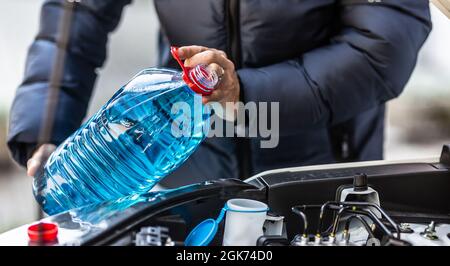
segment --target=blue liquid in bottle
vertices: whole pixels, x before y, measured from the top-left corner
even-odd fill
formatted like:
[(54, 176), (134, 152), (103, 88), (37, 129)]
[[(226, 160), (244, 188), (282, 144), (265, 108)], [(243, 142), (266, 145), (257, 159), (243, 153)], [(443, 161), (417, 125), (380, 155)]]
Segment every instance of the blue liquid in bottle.
[[(52, 215), (60, 212), (94, 203), (115, 199), (131, 194), (147, 192), (164, 177), (181, 165), (196, 149), (206, 135), (205, 124), (209, 126), (209, 112), (201, 102), (201, 96), (193, 91), (186, 83), (186, 77), (179, 72), (171, 70), (154, 68), (142, 71), (123, 87), (93, 116), (57, 148), (47, 162), (42, 172), (34, 179), (33, 190), (36, 199), (47, 214)], [(195, 82), (212, 89), (218, 81), (215, 73), (208, 73), (204, 66), (198, 66), (187, 73), (195, 76)], [(191, 113), (174, 112), (171, 107), (180, 103), (190, 106)], [(183, 127), (188, 126), (190, 134), (174, 135), (173, 127)], [(181, 125), (176, 121), (189, 121), (191, 125)], [(194, 113), (201, 114), (199, 119), (191, 119)], [(190, 116), (185, 119), (180, 119), (179, 115)]]

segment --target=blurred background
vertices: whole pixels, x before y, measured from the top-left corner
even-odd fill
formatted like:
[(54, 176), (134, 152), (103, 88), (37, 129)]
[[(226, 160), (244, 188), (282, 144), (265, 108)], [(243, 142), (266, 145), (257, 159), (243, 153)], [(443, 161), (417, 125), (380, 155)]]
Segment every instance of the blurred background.
[[(432, 15), (434, 26), (432, 33), (421, 51), (416, 69), (403, 94), (388, 104), (385, 149), (385, 159), (390, 160), (412, 159), (438, 157), (443, 143), (450, 143), (450, 21), (432, 5)], [(3, 85), (0, 91), (0, 233), (17, 226), (37, 219), (37, 208), (31, 192), (31, 178), (27, 177), (24, 170), (15, 165), (9, 157), (6, 140), (8, 113), (17, 87), (22, 79), (27, 50), (38, 29), (40, 6), (44, 0), (0, 0), (0, 77)], [(110, 37), (108, 59), (99, 76), (89, 110), (89, 115), (93, 114), (117, 89), (142, 68), (156, 65), (156, 42), (158, 23), (151, 0), (136, 0), (125, 10), (120, 26)]]

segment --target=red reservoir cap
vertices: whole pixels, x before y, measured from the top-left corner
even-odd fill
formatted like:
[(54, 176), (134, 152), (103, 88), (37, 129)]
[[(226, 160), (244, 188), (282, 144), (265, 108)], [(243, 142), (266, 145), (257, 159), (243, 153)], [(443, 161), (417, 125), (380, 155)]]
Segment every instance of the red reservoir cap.
[(30, 240), (35, 241), (41, 241), (48, 242), (55, 241), (57, 237), (58, 231), (58, 227), (57, 225), (53, 223), (48, 223), (42, 222), (40, 223), (34, 224), (28, 227), (28, 235)]

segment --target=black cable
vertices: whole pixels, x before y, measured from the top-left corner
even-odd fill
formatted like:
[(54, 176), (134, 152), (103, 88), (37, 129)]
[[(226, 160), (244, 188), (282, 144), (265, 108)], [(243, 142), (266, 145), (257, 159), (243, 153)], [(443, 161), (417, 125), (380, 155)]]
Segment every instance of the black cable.
[[(400, 229), (399, 227), (381, 207), (373, 203), (361, 202), (328, 202), (321, 206), (327, 205), (325, 206), (328, 207), (333, 205), (338, 208), (341, 208), (342, 206), (355, 207), (364, 207), (368, 208), (370, 207), (374, 208), (380, 212), (383, 218), (384, 217), (391, 224), (396, 231), (397, 235), (397, 238), (400, 239)], [(374, 215), (369, 209), (368, 211), (375, 216), (377, 221), (381, 222), (382, 226), (386, 228), (376, 215)], [(388, 230), (391, 236), (392, 236), (392, 232)]]
[(364, 210), (348, 210), (345, 212), (361, 215), (363, 215), (369, 218), (381, 228), (385, 233), (387, 235), (390, 237), (394, 237), (392, 233), (377, 216), (370, 210), (362, 211)]
[[(401, 239), (400, 238), (401, 231), (397, 223), (396, 224), (389, 215), (379, 206), (377, 204), (364, 202), (341, 202), (341, 205), (353, 206), (364, 207), (371, 207), (377, 209), (386, 219), (393, 227), (396, 231), (397, 235), (397, 238)], [(370, 211), (373, 215), (373, 212), (368, 209), (367, 211)], [(378, 218), (377, 216), (377, 220), (379, 220)]]
[[(325, 215), (325, 210), (331, 208), (329, 207), (337, 205), (334, 202), (328, 201), (330, 202), (327, 202), (321, 206), (320, 211), (316, 235), (319, 236), (321, 236), (322, 232), (322, 228), (324, 213)], [(339, 206), (338, 205), (337, 210), (339, 210), (342, 208)]]
[(340, 209), (337, 214), (335, 220), (334, 218), (334, 222), (332, 226), (332, 230), (331, 235), (334, 236), (335, 236), (338, 228), (338, 224), (340, 219), (342, 215), (346, 210), (350, 209), (350, 207), (344, 207)]
[[(400, 229), (397, 223), (395, 223), (391, 217), (379, 206), (373, 203), (361, 202), (337, 202), (329, 201), (322, 205), (301, 205), (292, 207), (292, 211), (303, 218), (304, 213), (299, 210), (300, 209), (304, 210), (311, 209), (320, 209), (317, 232), (316, 236), (321, 237), (324, 218), (326, 210), (338, 211), (337, 215), (329, 229), (326, 231), (332, 230), (330, 235), (334, 237), (336, 234), (341, 216), (345, 213), (355, 214), (348, 219), (358, 219), (369, 233), (370, 237), (374, 237), (373, 232), (366, 220), (360, 217), (365, 216), (378, 226), (385, 234), (391, 238), (395, 238), (392, 232), (382, 221), (383, 217), (392, 225), (396, 232), (396, 238), (400, 240)], [(382, 215), (381, 220), (370, 208), (376, 209)], [(352, 217), (354, 216), (358, 216), (360, 218)], [(362, 206), (366, 209), (361, 209)]]
[(301, 217), (304, 226), (302, 234), (303, 236), (307, 236), (308, 223), (307, 218), (307, 217), (303, 211), (298, 210), (295, 206), (291, 208), (292, 212), (296, 214)]
[(368, 233), (370, 238), (375, 238), (375, 237), (369, 224), (359, 215), (351, 215), (346, 221), (344, 228), (344, 230), (348, 232), (349, 230), (350, 224), (353, 219), (355, 219), (361, 222), (361, 223)]

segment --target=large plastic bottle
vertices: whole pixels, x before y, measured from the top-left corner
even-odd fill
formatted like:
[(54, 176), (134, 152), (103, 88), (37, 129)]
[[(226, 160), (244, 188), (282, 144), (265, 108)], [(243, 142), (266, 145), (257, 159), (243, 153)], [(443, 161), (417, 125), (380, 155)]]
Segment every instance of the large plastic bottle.
[[(46, 213), (52, 215), (63, 211), (93, 203), (119, 198), (130, 194), (146, 192), (152, 188), (155, 184), (182, 164), (194, 151), (205, 137), (205, 123), (209, 126), (209, 113), (198, 98), (200, 104), (194, 103), (196, 97), (210, 94), (218, 81), (216, 73), (201, 65), (191, 69), (185, 68), (178, 57), (176, 48), (172, 48), (172, 53), (183, 68), (183, 72), (166, 69), (151, 68), (142, 71), (116, 93), (103, 107), (57, 148), (50, 157), (43, 169), (34, 179), (33, 190), (36, 199)], [(191, 107), (191, 113), (174, 112), (173, 107), (178, 102)], [(176, 121), (190, 121), (190, 127), (183, 128), (184, 134), (174, 134), (173, 127), (182, 127), (188, 125), (178, 125)], [(192, 116), (200, 113), (200, 120), (190, 117), (181, 120), (179, 115)]]

